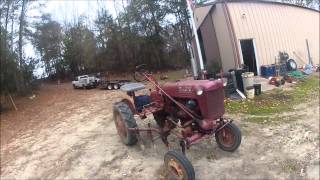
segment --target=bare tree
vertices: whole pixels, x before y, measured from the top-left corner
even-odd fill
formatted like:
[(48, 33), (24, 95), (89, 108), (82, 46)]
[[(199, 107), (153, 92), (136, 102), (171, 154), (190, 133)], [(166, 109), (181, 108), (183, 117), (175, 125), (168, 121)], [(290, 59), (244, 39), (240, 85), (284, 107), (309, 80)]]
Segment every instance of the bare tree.
[(9, 16), (10, 6), (10, 1), (7, 1), (6, 15), (5, 20), (5, 38), (4, 38), (6, 43), (7, 40), (7, 36), (8, 28), (7, 29)]
[(19, 21), (19, 32), (18, 49), (19, 61), (20, 73), (18, 83), (19, 81), (18, 86), (17, 88), (20, 93), (24, 91), (25, 89), (25, 82), (23, 76), (23, 66), (24, 62), (23, 57), (23, 33), (25, 22), (25, 17), (26, 1), (28, 0), (22, 0), (22, 4), (21, 9)]
[(19, 54), (19, 58), (20, 68), (22, 68), (23, 62), (23, 48), (22, 50), (23, 46), (23, 32), (25, 21), (24, 22), (25, 17), (25, 13), (26, 1), (28, 0), (22, 0), (22, 4), (20, 16), (19, 29), (19, 39), (18, 43), (19, 49), (18, 48)]

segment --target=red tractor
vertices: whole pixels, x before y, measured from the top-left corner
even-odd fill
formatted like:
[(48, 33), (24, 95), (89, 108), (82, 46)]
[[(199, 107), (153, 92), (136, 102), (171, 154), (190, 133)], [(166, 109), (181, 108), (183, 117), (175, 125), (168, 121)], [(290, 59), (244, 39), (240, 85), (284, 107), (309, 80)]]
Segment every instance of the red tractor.
[[(160, 86), (153, 76), (145, 70), (145, 65), (138, 66), (134, 76), (137, 81), (142, 81), (146, 80), (155, 86), (155, 91), (150, 91), (150, 95), (136, 95), (135, 92), (144, 88), (144, 84), (140, 83), (132, 83), (124, 85), (120, 88), (130, 96), (132, 100), (128, 99), (124, 99), (114, 104), (114, 120), (119, 135), (123, 143), (130, 146), (136, 144), (139, 138), (139, 132), (145, 131), (149, 133), (152, 141), (153, 141), (152, 131), (158, 133), (165, 144), (169, 148), (169, 143), (167, 139), (168, 135), (175, 135), (180, 141), (181, 151), (169, 150), (165, 155), (164, 160), (165, 166), (171, 175), (177, 179), (195, 179), (195, 173), (192, 165), (189, 160), (185, 157), (185, 149), (189, 149), (193, 145), (206, 138), (215, 138), (218, 145), (222, 150), (232, 152), (238, 148), (241, 142), (241, 133), (238, 127), (231, 120), (223, 118), (225, 112), (224, 105), (224, 97), (223, 82), (220, 80), (189, 80), (172, 82), (168, 82)], [(142, 128), (138, 127), (133, 115), (137, 115), (142, 119), (152, 114), (158, 126), (159, 127), (155, 128), (150, 126)], [(178, 129), (178, 131), (173, 131), (173, 129)]]

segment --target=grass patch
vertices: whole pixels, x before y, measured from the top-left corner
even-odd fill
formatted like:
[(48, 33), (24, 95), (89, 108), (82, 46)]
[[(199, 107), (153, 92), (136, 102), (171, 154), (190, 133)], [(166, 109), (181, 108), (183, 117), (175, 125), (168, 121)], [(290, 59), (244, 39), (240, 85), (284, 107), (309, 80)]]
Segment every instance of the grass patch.
[(287, 122), (291, 122), (296, 120), (299, 119), (303, 118), (303, 115), (284, 115), (274, 114), (276, 115), (262, 116), (257, 116), (253, 115), (246, 117), (245, 121), (246, 120), (250, 122), (261, 124), (275, 124)]
[(294, 110), (294, 106), (303, 102), (306, 102), (312, 98), (319, 98), (319, 77), (315, 76), (311, 76), (300, 82), (291, 90), (275, 89), (257, 96), (253, 100), (237, 101), (226, 101), (226, 111), (231, 114), (240, 113), (249, 115), (253, 115), (248, 120), (253, 122), (262, 123), (269, 119), (265, 117), (276, 115), (283, 112), (288, 112)]
[(293, 159), (288, 159), (281, 163), (281, 167), (284, 172), (286, 172), (290, 173), (294, 172), (298, 173), (303, 167), (302, 163), (297, 160)]
[(282, 170), (285, 172), (293, 172), (298, 171), (298, 169), (297, 164), (291, 164), (287, 163), (289, 164), (283, 164), (282, 166)]
[(261, 116), (251, 116), (249, 117), (245, 120), (249, 120), (247, 121), (261, 124), (273, 121), (269, 119), (271, 118), (269, 118)]
[[(161, 82), (164, 81), (162, 82), (170, 81), (174, 81), (179, 80), (184, 78), (185, 73), (185, 69), (180, 69), (182, 70), (174, 70), (165, 72), (155, 73), (154, 76), (156, 79), (157, 80)], [(160, 76), (163, 75), (169, 76), (168, 77), (168, 79), (162, 80), (160, 80)]]

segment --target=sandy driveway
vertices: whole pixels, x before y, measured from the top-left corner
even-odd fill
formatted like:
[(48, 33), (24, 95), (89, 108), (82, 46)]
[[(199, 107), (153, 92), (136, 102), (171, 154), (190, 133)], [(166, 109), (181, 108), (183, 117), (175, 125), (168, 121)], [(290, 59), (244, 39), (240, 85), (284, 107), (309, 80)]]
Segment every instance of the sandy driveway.
[[(112, 118), (112, 104), (124, 95), (119, 91), (105, 91), (96, 89), (90, 90), (74, 90), (67, 84), (60, 85), (46, 85), (35, 99), (21, 101), (18, 112), (7, 112), (1, 115), (1, 179), (9, 179), (13, 178), (20, 179), (34, 178), (63, 179), (102, 179), (165, 179), (165, 174), (163, 168), (163, 159), (166, 149), (159, 140), (155, 149), (148, 140), (144, 140), (145, 149), (143, 150), (137, 145), (133, 147), (127, 147), (121, 143), (116, 131)], [(220, 150), (214, 141), (208, 140), (193, 147), (186, 153), (194, 165), (197, 179), (256, 179), (260, 178), (277, 179), (295, 178), (302, 179), (319, 179), (319, 101), (313, 101), (312, 103), (299, 105), (295, 114), (282, 114), (291, 118), (296, 115), (300, 118), (287, 124), (275, 125), (263, 125), (250, 123), (244, 120), (246, 118), (232, 115), (242, 130), (243, 137), (241, 147), (235, 153), (227, 153)]]

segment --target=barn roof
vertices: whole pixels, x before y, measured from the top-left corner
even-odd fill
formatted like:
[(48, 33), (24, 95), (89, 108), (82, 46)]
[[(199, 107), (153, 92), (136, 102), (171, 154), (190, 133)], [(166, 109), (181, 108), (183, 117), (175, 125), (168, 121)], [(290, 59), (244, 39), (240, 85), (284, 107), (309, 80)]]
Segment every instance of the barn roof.
[(301, 8), (308, 10), (314, 11), (319, 13), (320, 11), (315, 9), (310, 8), (298, 5), (287, 3), (274, 1), (262, 0), (217, 0), (212, 2), (200, 5), (196, 5), (196, 8), (206, 7), (207, 6), (211, 6), (209, 10), (208, 9), (207, 14), (205, 14), (204, 18), (200, 20), (197, 24), (197, 29), (199, 28), (208, 14), (212, 11), (213, 7), (215, 7), (216, 4), (223, 3), (237, 2), (238, 3), (261, 3), (272, 4), (276, 4), (290, 6)]
[(207, 6), (212, 5), (214, 5), (220, 3), (236, 2), (240, 3), (244, 2), (249, 3), (247, 2), (258, 3), (262, 3), (273, 4), (277, 4), (291, 6), (302, 8), (318, 12), (320, 12), (320, 11), (312, 8), (302, 6), (294, 4), (282, 2), (273, 1), (263, 0), (217, 0), (215, 1), (201, 5), (197, 5), (196, 8), (199, 7)]

